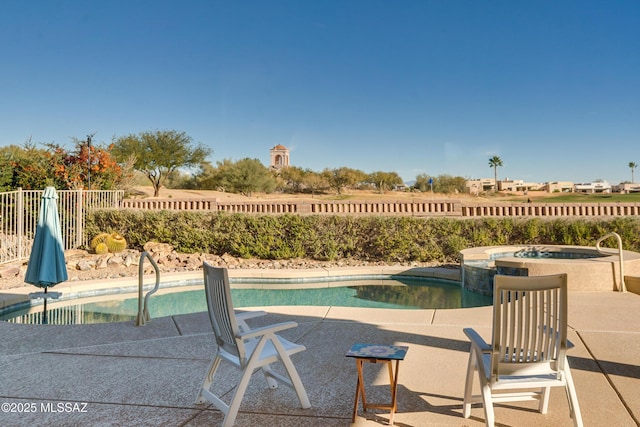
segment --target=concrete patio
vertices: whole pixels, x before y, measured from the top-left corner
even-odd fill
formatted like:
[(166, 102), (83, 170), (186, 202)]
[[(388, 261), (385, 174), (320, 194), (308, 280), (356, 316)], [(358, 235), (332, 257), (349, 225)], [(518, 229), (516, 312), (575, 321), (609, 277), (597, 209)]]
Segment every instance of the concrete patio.
[[(73, 326), (0, 324), (0, 402), (2, 406), (0, 424), (4, 426), (41, 425), (72, 426), (191, 426), (220, 425), (222, 414), (209, 406), (194, 405), (194, 398), (214, 350), (214, 343), (206, 312), (153, 319), (144, 327), (136, 327), (132, 322)], [(469, 344), (461, 329), (472, 325), (488, 340), (490, 332), (491, 307), (439, 310), (399, 310), (332, 307), (265, 307), (269, 314), (257, 324), (293, 320), (300, 325), (281, 334), (306, 346), (307, 350), (293, 357), (312, 403), (312, 409), (300, 409), (294, 391), (284, 388), (269, 391), (261, 374), (254, 375), (237, 418), (236, 426), (374, 426), (387, 424), (388, 414), (384, 411), (359, 412), (356, 424), (351, 423), (356, 377), (355, 361), (343, 355), (356, 342), (407, 345), (409, 349), (405, 360), (400, 364), (396, 426), (480, 426), (485, 424), (481, 406), (474, 407), (471, 419), (462, 419), (462, 399)], [(638, 426), (640, 417), (640, 296), (633, 293), (599, 292), (571, 292), (569, 303), (570, 340), (576, 345), (570, 352), (570, 360), (585, 426)], [(496, 405), (496, 421), (498, 426), (572, 426), (563, 390), (553, 390), (548, 414), (537, 414), (534, 402)], [(371, 400), (384, 400), (388, 393), (388, 377), (379, 365), (366, 364), (367, 392)], [(217, 378), (224, 392), (231, 389), (237, 375), (232, 369), (224, 369)], [(11, 299), (24, 290), (4, 290), (1, 299)]]

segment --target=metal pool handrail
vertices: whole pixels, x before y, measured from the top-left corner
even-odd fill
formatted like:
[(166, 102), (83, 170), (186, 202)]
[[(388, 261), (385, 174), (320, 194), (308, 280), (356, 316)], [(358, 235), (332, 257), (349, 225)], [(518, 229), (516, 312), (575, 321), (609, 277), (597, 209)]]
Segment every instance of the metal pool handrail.
[[(158, 265), (148, 252), (144, 251), (141, 255), (139, 262), (139, 279), (138, 302), (138, 313), (136, 322), (136, 326), (142, 326), (151, 319), (148, 309), (148, 300), (152, 294), (156, 292), (159, 288), (160, 280), (160, 274)], [(145, 257), (148, 259), (154, 268), (155, 272), (155, 285), (153, 289), (148, 292), (144, 298), (144, 305), (143, 302), (143, 284), (144, 262)]]
[(625, 289), (624, 275), (623, 254), (622, 241), (620, 236), (614, 232), (610, 232), (600, 238), (596, 243), (596, 248), (599, 253), (604, 254), (609, 254), (601, 249), (600, 244), (601, 242), (610, 237), (616, 237), (618, 244), (619, 263), (620, 273), (620, 282), (619, 291), (624, 293)]

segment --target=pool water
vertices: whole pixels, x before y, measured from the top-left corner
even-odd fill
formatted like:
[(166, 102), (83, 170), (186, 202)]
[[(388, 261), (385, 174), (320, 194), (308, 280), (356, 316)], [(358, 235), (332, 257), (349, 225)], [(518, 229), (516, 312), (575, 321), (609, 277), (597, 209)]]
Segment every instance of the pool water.
[[(435, 279), (411, 279), (363, 281), (352, 280), (334, 283), (330, 286), (325, 283), (307, 283), (299, 285), (294, 289), (269, 289), (263, 284), (258, 285), (259, 289), (246, 288), (246, 284), (241, 288), (232, 288), (232, 299), (236, 308), (275, 306), (335, 306), (400, 309), (439, 309), (462, 308), (491, 305), (491, 298), (468, 291), (461, 287), (459, 283)], [(89, 299), (77, 299), (48, 305), (47, 316), (48, 324), (82, 324), (105, 323), (136, 320), (138, 308), (137, 294), (128, 294)], [(149, 311), (152, 318), (207, 311), (203, 286), (199, 285), (179, 288), (166, 289), (150, 297), (149, 302)], [(42, 323), (42, 305), (29, 308), (5, 314), (0, 319), (18, 323)]]

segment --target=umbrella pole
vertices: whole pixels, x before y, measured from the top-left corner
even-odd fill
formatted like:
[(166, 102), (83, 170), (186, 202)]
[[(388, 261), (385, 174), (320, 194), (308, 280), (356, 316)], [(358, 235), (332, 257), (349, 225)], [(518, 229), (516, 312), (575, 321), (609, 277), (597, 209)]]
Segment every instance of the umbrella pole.
[(46, 324), (48, 323), (47, 316), (47, 300), (48, 298), (47, 293), (47, 289), (49, 289), (45, 287), (44, 294), (45, 292), (44, 301), (44, 306), (43, 319), (42, 324)]

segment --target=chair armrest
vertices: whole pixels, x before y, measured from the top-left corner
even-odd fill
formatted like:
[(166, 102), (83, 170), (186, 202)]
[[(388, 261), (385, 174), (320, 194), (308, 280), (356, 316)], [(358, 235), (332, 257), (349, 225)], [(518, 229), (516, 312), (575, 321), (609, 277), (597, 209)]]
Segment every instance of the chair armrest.
[(266, 315), (267, 313), (264, 311), (247, 311), (245, 312), (241, 312), (237, 313), (236, 311), (235, 315), (238, 320), (245, 320), (254, 318)]
[(470, 340), (473, 345), (482, 353), (491, 353), (491, 347), (474, 329), (470, 328), (464, 328), (463, 331), (467, 336)]
[(273, 333), (292, 328), (299, 326), (295, 321), (289, 321), (261, 327), (241, 332), (237, 337), (244, 340), (258, 337), (264, 335), (268, 333)]
[[(567, 349), (571, 349), (576, 346), (567, 338), (566, 342), (567, 348)], [(546, 333), (546, 326), (544, 326), (543, 329)], [(551, 329), (551, 330), (553, 334), (553, 329)]]
[(267, 313), (263, 311), (248, 311), (246, 312), (234, 313), (236, 318), (237, 323), (241, 333), (251, 332), (251, 327), (247, 324), (246, 320), (255, 318), (266, 315)]

